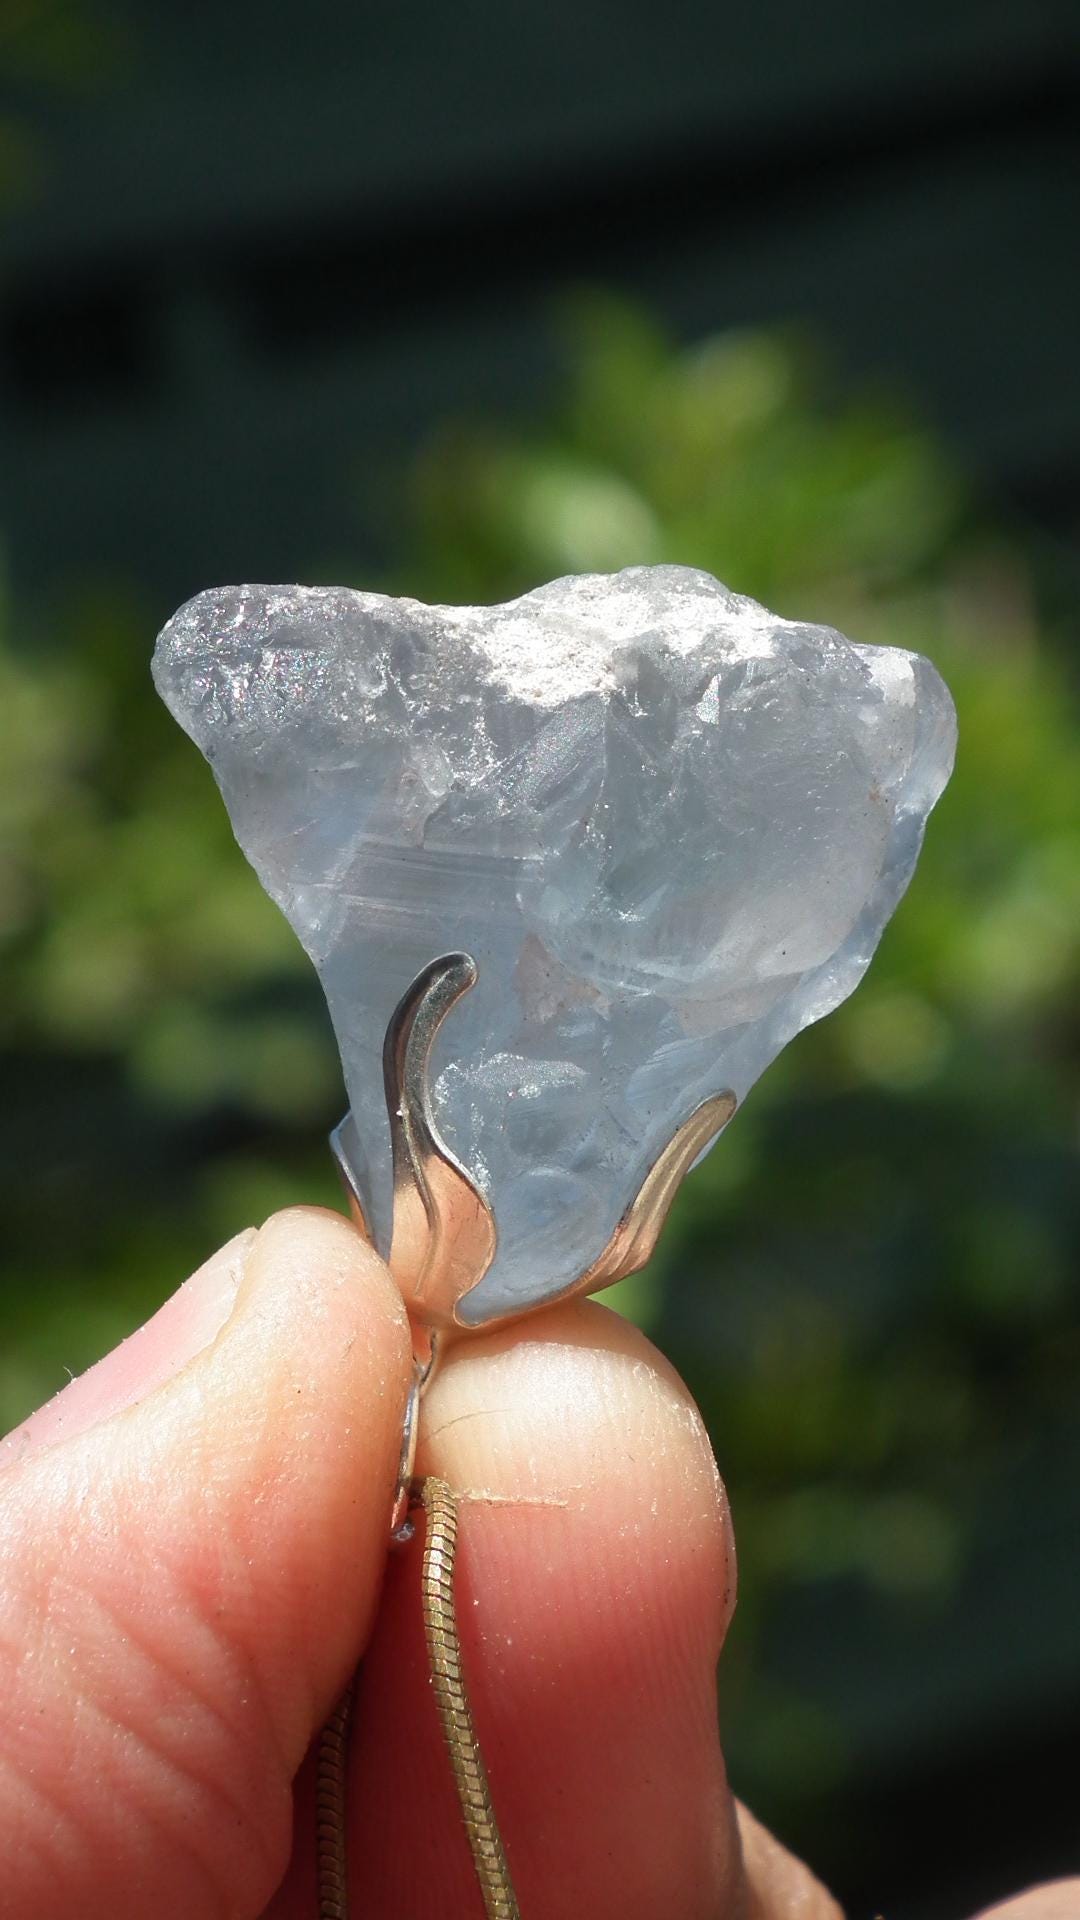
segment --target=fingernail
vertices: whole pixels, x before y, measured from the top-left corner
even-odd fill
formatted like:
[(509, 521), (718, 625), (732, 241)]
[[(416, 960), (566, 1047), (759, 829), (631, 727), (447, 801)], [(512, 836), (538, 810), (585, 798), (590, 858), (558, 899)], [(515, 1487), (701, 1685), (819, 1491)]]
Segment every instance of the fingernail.
[(145, 1398), (174, 1377), (213, 1342), (232, 1312), (256, 1230), (252, 1228), (238, 1234), (180, 1286), (151, 1319), (19, 1426), (0, 1443), (0, 1465), (26, 1454), (74, 1437)]

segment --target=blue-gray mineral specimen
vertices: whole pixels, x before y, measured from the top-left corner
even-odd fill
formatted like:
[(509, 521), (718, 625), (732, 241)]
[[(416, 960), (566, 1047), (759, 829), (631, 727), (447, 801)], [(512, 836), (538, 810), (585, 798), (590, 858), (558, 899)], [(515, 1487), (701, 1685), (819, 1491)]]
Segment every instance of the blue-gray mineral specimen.
[(449, 1014), (435, 1044), (431, 1075), (440, 1131), (494, 1212), (498, 1251), (464, 1311), (478, 1322), (563, 1292), (598, 1257), (664, 1146), (703, 1099), (727, 1088), (741, 1098), (788, 1040), (844, 1000), (860, 979), (914, 868), (928, 814), (949, 776), (956, 742), (953, 703), (933, 666), (906, 650), (855, 645), (831, 629), (784, 620), (693, 569), (660, 566), (561, 579), (504, 606), (452, 608), (342, 589), (245, 586), (200, 593), (165, 626), (154, 658), (158, 690), (213, 766), (242, 848), (313, 958), (327, 996), (368, 1171), (364, 1210), (384, 1251), (391, 1233), (391, 1155), (380, 1068), (384, 1031), (402, 993), (430, 959), (456, 948), (476, 958), (479, 981)]

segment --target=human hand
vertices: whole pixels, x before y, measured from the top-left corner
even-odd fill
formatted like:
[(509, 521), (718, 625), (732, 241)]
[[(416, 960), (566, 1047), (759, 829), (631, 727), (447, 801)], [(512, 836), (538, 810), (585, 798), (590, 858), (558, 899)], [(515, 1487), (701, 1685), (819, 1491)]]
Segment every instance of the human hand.
[[(309, 1747), (363, 1653), (351, 1779), (350, 1857), (356, 1910), (367, 1920), (466, 1920), (481, 1910), (427, 1677), (418, 1598), (419, 1552), (387, 1555), (387, 1526), (412, 1359), (401, 1299), (380, 1260), (338, 1216), (297, 1209), (231, 1241), (144, 1328), (0, 1444), (0, 1908), (2, 1920), (135, 1919), (315, 1920), (314, 1796)], [(734, 1552), (726, 1503), (700, 1419), (678, 1379), (638, 1332), (603, 1307), (579, 1302), (450, 1349), (426, 1396), (418, 1470), (443, 1475), (461, 1496), (458, 1609), (476, 1719), (525, 1920), (766, 1919), (798, 1909), (804, 1920), (830, 1920), (837, 1910), (823, 1888), (731, 1801), (716, 1733), (714, 1673), (734, 1598)], [(1080, 1881), (1011, 1902), (1007, 1920), (1076, 1920)]]

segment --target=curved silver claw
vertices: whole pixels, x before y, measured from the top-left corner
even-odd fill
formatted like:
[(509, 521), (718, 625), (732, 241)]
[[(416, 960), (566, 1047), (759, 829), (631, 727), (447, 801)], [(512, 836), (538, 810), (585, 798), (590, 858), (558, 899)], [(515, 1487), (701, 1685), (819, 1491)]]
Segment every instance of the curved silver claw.
[[(462, 1321), (457, 1305), (490, 1268), (498, 1244), (495, 1219), (478, 1186), (441, 1137), (432, 1107), (430, 1061), (434, 1040), (449, 1011), (477, 980), (477, 966), (469, 954), (455, 951), (431, 961), (414, 980), (397, 1006), (386, 1031), (383, 1055), (384, 1084), (391, 1131), (394, 1196), (389, 1264), (413, 1320), (429, 1330), (470, 1327), (474, 1331), (504, 1316)], [(568, 1286), (512, 1310), (520, 1315), (574, 1295), (596, 1291), (646, 1264), (684, 1174), (731, 1118), (737, 1104), (735, 1093), (725, 1090), (697, 1105), (657, 1157), (603, 1250)], [(365, 1230), (358, 1134), (350, 1112), (330, 1139), (359, 1225)]]
[(454, 1325), (456, 1302), (487, 1272), (496, 1248), (494, 1216), (472, 1178), (443, 1141), (432, 1111), (429, 1060), (435, 1037), (450, 1008), (476, 983), (477, 967), (469, 954), (452, 952), (433, 961), (420, 973), (402, 999), (387, 1029), (383, 1060), (385, 1090), (391, 1130), (394, 1186), (393, 1228), (389, 1263), (411, 1311), (430, 1327)]

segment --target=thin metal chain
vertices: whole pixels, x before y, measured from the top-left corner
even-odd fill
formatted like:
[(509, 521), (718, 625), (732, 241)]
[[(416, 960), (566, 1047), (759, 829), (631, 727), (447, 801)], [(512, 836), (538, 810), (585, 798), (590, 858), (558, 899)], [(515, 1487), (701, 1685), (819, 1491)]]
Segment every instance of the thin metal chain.
[[(473, 1721), (463, 1669), (454, 1598), (454, 1572), (457, 1542), (457, 1503), (447, 1482), (429, 1475), (414, 1483), (414, 1495), (427, 1515), (422, 1570), (422, 1600), (429, 1665), (441, 1725), (488, 1920), (521, 1920), (492, 1801), (489, 1785)], [(317, 1763), (317, 1852), (319, 1920), (348, 1920), (346, 1840), (348, 1750), (355, 1692), (354, 1680), (321, 1734)]]
[(355, 1675), (321, 1733), (317, 1756), (316, 1803), (317, 1809), (317, 1869), (319, 1920), (348, 1920), (348, 1898), (346, 1844), (346, 1788), (348, 1753), (356, 1685)]
[(519, 1910), (492, 1802), (488, 1780), (473, 1721), (464, 1677), (454, 1601), (454, 1568), (457, 1539), (457, 1503), (447, 1482), (428, 1475), (416, 1485), (427, 1519), (423, 1560), (423, 1609), (430, 1668), (437, 1707), (488, 1920), (520, 1920)]

